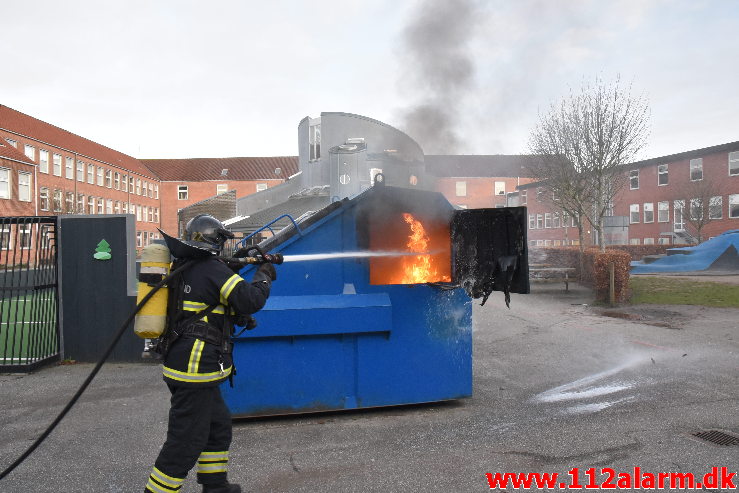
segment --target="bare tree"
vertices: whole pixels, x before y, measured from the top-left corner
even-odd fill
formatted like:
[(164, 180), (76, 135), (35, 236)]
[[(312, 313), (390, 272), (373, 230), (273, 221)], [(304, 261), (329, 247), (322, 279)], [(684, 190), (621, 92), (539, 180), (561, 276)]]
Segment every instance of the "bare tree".
[(701, 171), (701, 178), (698, 180), (692, 180), (686, 183), (680, 188), (679, 192), (685, 199), (685, 203), (687, 212), (684, 216), (685, 221), (691, 226), (694, 231), (697, 242), (700, 243), (703, 241), (703, 230), (710, 222), (722, 218), (723, 212), (723, 197), (725, 187), (722, 181), (708, 178), (703, 176)]
[(619, 78), (610, 84), (597, 77), (592, 84), (584, 84), (579, 94), (572, 92), (558, 103), (551, 106), (548, 113), (540, 114), (538, 123), (530, 135), (529, 148), (531, 153), (540, 157), (528, 170), (533, 178), (543, 182), (554, 195), (553, 200), (569, 213), (576, 213), (588, 221), (597, 232), (598, 243), (604, 251), (603, 219), (617, 194), (627, 181), (622, 166), (633, 161), (645, 144), (648, 135), (649, 108), (645, 98), (630, 96), (630, 87), (623, 90)]

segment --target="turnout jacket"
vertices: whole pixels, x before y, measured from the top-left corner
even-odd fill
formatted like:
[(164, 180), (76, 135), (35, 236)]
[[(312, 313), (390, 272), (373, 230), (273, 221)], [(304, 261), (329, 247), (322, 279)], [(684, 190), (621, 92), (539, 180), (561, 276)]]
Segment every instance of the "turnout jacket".
[[(189, 318), (211, 306), (216, 307), (201, 320), (220, 330), (227, 329), (223, 332), (227, 337), (233, 334), (233, 322), (236, 316), (253, 314), (261, 309), (269, 296), (271, 285), (271, 280), (268, 275), (258, 270), (254, 275), (251, 283), (246, 282), (241, 276), (235, 273), (217, 257), (213, 256), (197, 262), (183, 272), (183, 283), (181, 283), (184, 317)], [(231, 375), (233, 368), (231, 352), (224, 350), (224, 345), (213, 344), (187, 334), (184, 327), (178, 327), (174, 329), (182, 335), (175, 341), (166, 356), (163, 366), (163, 378), (168, 383), (180, 386), (201, 386), (208, 387), (218, 385)]]

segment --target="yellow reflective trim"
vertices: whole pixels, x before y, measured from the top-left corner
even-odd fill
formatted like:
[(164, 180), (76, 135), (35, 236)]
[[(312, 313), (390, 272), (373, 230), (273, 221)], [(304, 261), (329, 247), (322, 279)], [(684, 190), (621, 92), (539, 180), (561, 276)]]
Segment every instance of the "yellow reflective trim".
[(220, 451), (216, 452), (201, 452), (199, 460), (227, 460), (229, 455), (229, 451)]
[(224, 283), (220, 290), (221, 296), (221, 304), (228, 305), (227, 300), (234, 288), (238, 283), (243, 281), (243, 278), (237, 274), (234, 274)]
[(227, 469), (227, 464), (223, 463), (203, 464), (199, 463), (197, 469), (197, 473), (202, 474), (227, 472), (228, 468)]
[[(184, 301), (183, 304), (183, 310), (190, 311), (198, 312), (208, 308), (209, 305), (200, 302)], [(218, 305), (212, 312), (218, 314), (225, 314), (225, 309), (222, 305)]]
[(152, 472), (152, 476), (162, 483), (175, 487), (183, 484), (185, 479), (186, 478), (176, 478), (168, 475), (164, 473), (160, 470), (158, 468), (154, 467)]
[(198, 373), (199, 363), (200, 365), (200, 359), (202, 355), (202, 350), (205, 344), (201, 339), (196, 339), (194, 343), (191, 351), (189, 360), (188, 365), (188, 373)]
[(191, 373), (178, 371), (167, 367), (163, 367), (163, 377), (182, 382), (193, 383), (206, 383), (215, 381), (229, 376), (232, 371), (232, 367), (230, 366), (224, 369), (222, 373), (219, 371), (207, 373)]

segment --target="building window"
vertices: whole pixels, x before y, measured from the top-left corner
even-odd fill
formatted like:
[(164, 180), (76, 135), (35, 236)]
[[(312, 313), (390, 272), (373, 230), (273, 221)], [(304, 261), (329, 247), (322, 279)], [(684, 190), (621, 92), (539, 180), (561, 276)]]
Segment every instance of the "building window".
[(698, 198), (689, 200), (689, 207), (690, 216), (691, 220), (701, 220), (703, 217), (703, 206), (701, 198)]
[(142, 206), (141, 209), (141, 213), (142, 221), (144, 222), (148, 222), (148, 207), (146, 206)]
[(658, 203), (658, 222), (669, 222), (669, 201), (662, 201)]
[(16, 140), (8, 138), (6, 138), (6, 141), (12, 146), (16, 148), (18, 147), (18, 144)]
[(188, 200), (188, 186), (186, 185), (179, 185), (178, 188), (178, 200)]
[(630, 188), (631, 190), (635, 190), (639, 189), (639, 171), (638, 169), (636, 170), (631, 170), (629, 173), (630, 184)]
[(105, 186), (108, 188), (112, 188), (112, 170), (105, 170)]
[(654, 238), (644, 238), (644, 245), (654, 245)]
[(456, 196), (460, 197), (462, 196), (466, 196), (466, 181), (456, 181), (455, 188), (455, 192)]
[(128, 212), (128, 202), (124, 201), (123, 200), (122, 207), (122, 212), (123, 214), (127, 214)]
[(543, 188), (541, 187), (537, 187), (536, 192), (536, 200), (540, 202), (543, 194)]
[(543, 229), (544, 227), (544, 218), (542, 214), (537, 214), (537, 229)]
[(644, 223), (653, 223), (654, 221), (654, 212), (653, 203), (644, 203)]
[(77, 213), (80, 214), (84, 214), (85, 212), (85, 195), (81, 193), (79, 193), (77, 197)]
[(658, 186), (661, 186), (668, 185), (669, 178), (668, 175), (668, 164), (658, 165)]
[(88, 164), (87, 169), (87, 182), (90, 184), (94, 184), (95, 170), (95, 166), (91, 164)]
[(74, 164), (74, 159), (70, 157), (66, 157), (65, 162), (65, 177), (70, 180), (74, 180), (74, 171), (75, 173)]
[(155, 211), (154, 222), (159, 223), (159, 208), (155, 208)]
[(31, 202), (31, 174), (26, 172), (22, 172), (18, 171), (18, 197), (19, 201), (27, 202)]
[(142, 247), (142, 231), (141, 233), (140, 231), (136, 233), (137, 242), (136, 244), (138, 248)]
[(39, 206), (41, 210), (45, 211), (49, 211), (49, 189), (46, 187), (41, 187), (39, 191)]
[[(26, 144), (24, 149), (26, 157), (27, 157), (33, 161), (35, 161), (35, 148), (32, 146)], [(48, 167), (46, 172), (48, 173)], [(48, 162), (47, 165), (48, 166)]]
[(639, 245), (640, 243), (640, 239), (638, 238), (631, 238), (630, 240), (630, 244), (633, 245)]
[(97, 185), (102, 187), (103, 185), (104, 187), (104, 168), (98, 166), (97, 171)]
[(56, 189), (53, 192), (53, 211), (57, 212), (61, 212), (62, 210), (62, 206), (63, 194), (62, 190)]
[(114, 211), (116, 214), (120, 214), (121, 210), (121, 206), (120, 201), (117, 201), (117, 199), (114, 203)]
[(536, 227), (536, 216), (533, 214), (529, 214), (529, 229), (535, 229)]
[(685, 204), (685, 200), (675, 200), (673, 203), (673, 231), (683, 231), (685, 228), (684, 212)]
[(133, 206), (136, 212), (136, 219), (137, 221), (141, 221), (142, 211), (142, 207), (139, 205), (135, 205)]
[(115, 190), (120, 190), (120, 173), (118, 172), (114, 172), (113, 179), (113, 188), (117, 189)]
[(158, 184), (155, 184), (154, 187), (154, 197), (155, 199), (159, 199), (159, 189)]
[(65, 212), (68, 214), (74, 214), (75, 210), (74, 208), (75, 206), (75, 199), (74, 192), (66, 192), (65, 197)]
[(494, 186), (494, 194), (497, 196), (501, 195), (505, 195), (505, 182), (501, 181), (495, 181)]
[(11, 230), (10, 226), (4, 226), (0, 231), (0, 250), (9, 250), (11, 245)]
[(137, 195), (141, 195), (141, 179), (137, 179), (139, 178), (135, 179), (135, 192)]
[(31, 224), (27, 224), (18, 226), (19, 232), (19, 244), (22, 249), (31, 249), (32, 228)]
[(89, 196), (88, 199), (88, 213), (91, 214), (95, 214), (95, 199), (93, 196)]
[(691, 181), (699, 181), (703, 179), (703, 161), (701, 157), (696, 159), (690, 159), (690, 177)]
[(0, 198), (5, 199), (11, 199), (10, 190), (11, 190), (10, 183), (10, 170), (6, 168), (0, 168)]
[(218, 195), (224, 193), (226, 193), (228, 190), (228, 184), (217, 184), (216, 189), (216, 194)]
[(722, 219), (723, 212), (722, 207), (722, 196), (715, 196), (711, 198), (709, 204), (709, 219)]
[(554, 212), (552, 215), (552, 227), (555, 228), (560, 228), (560, 216), (559, 212)]
[(522, 190), (521, 189), (520, 194), (521, 205), (527, 205), (527, 190)]
[(80, 182), (84, 182), (85, 178), (85, 174), (84, 169), (85, 164), (83, 162), (79, 161), (77, 163), (77, 181)]
[(544, 216), (544, 225), (545, 229), (548, 229), (552, 227), (551, 213), (545, 213)]
[(128, 192), (128, 176), (124, 174), (121, 179), (122, 191), (127, 192)]
[(661, 245), (665, 245), (670, 244), (670, 238), (668, 237), (659, 237), (657, 243)]
[(639, 223), (640, 216), (639, 212), (639, 204), (631, 204), (630, 207), (630, 223), (634, 224), (635, 223)]
[(268, 187), (266, 183), (257, 183), (256, 186), (256, 192), (267, 190)]
[(728, 162), (729, 174), (730, 176), (739, 175), (739, 151), (729, 153)]
[(106, 202), (106, 214), (112, 214), (113, 212), (113, 200), (111, 199), (107, 199)]
[(53, 174), (56, 176), (61, 176), (61, 172), (62, 156), (58, 154), (54, 153), (52, 157), (53, 167)]
[(728, 200), (729, 208), (729, 218), (739, 218), (739, 194), (733, 194), (729, 196), (729, 202)]
[(154, 198), (154, 188), (152, 183), (150, 183), (148, 184), (148, 188), (149, 194), (147, 195), (151, 198)]
[(98, 198), (97, 201), (97, 213), (100, 214), (104, 214), (105, 203), (103, 198)]
[(312, 161), (320, 159), (321, 155), (321, 130), (320, 119), (316, 119), (311, 121), (309, 125), (309, 160)]
[(40, 149), (39, 154), (39, 171), (43, 173), (47, 173), (48, 175), (49, 169), (49, 154), (47, 150)]

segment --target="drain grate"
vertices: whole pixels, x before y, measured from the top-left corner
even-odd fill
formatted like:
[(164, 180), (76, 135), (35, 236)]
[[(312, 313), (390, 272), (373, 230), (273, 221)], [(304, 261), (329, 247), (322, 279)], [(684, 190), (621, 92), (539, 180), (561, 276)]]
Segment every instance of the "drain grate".
[(691, 434), (693, 436), (712, 443), (723, 446), (739, 446), (739, 437), (723, 431), (715, 430), (705, 430)]

